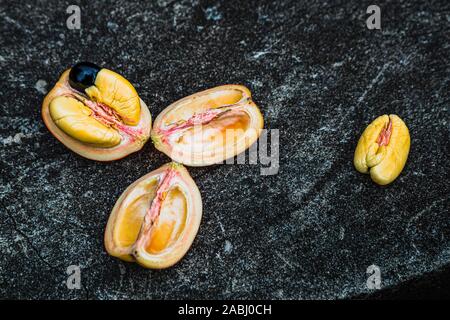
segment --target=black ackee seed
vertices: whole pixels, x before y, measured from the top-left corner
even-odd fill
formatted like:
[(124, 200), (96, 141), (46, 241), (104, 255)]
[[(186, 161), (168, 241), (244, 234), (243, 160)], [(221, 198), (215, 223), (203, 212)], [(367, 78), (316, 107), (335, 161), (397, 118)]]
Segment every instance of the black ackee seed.
[(85, 89), (93, 85), (94, 85), (97, 74), (102, 68), (92, 63), (88, 62), (80, 62), (73, 66), (69, 74), (69, 82), (70, 86), (79, 91), (84, 92)]

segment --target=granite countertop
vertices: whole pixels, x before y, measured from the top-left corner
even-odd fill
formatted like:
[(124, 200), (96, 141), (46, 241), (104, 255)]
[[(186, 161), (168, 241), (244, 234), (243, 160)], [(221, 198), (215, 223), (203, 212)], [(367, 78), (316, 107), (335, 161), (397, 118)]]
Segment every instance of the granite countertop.
[[(1, 121), (0, 126), (1, 169), (0, 192), (0, 298), (174, 299), (179, 298), (262, 298), (285, 299), (322, 298), (350, 298), (374, 292), (366, 286), (368, 265), (380, 267), (382, 288), (389, 288), (449, 266), (450, 261), (449, 174), (449, 98), (450, 76), (449, 5), (447, 1), (380, 1), (382, 30), (366, 29), (366, 9), (373, 1), (278, 1), (154, 1), (146, 3), (127, 1), (108, 2), (76, 1), (81, 9), (81, 30), (69, 30), (66, 26), (66, 2), (48, 1), (1, 1), (0, 10)], [(168, 104), (189, 94), (221, 84), (238, 83), (249, 87), (263, 114), (267, 129), (280, 129), (280, 165), (278, 175), (260, 175), (261, 164), (221, 165), (189, 169), (203, 196), (204, 214), (198, 235), (184, 260), (168, 270), (152, 271), (108, 256), (103, 247), (103, 234), (110, 211), (121, 192), (136, 179), (170, 160), (149, 143), (139, 152), (111, 164), (86, 160), (64, 147), (48, 132), (40, 116), (41, 102), (63, 70), (84, 59), (120, 72), (133, 83), (155, 118)], [(405, 169), (394, 183), (382, 188), (354, 170), (352, 159), (358, 138), (368, 123), (383, 113), (397, 113), (411, 129), (411, 149)], [(81, 289), (69, 290), (65, 284), (69, 265), (81, 267)]]

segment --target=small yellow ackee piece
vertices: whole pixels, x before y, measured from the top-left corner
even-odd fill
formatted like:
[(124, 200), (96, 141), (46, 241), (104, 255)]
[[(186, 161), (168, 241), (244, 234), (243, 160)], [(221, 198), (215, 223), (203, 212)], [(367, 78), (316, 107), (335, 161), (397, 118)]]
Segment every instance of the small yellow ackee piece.
[(357, 170), (362, 173), (369, 173), (373, 181), (380, 185), (385, 185), (390, 183), (396, 179), (403, 169), (409, 154), (410, 144), (410, 138), (409, 131), (404, 122), (396, 115), (382, 115), (373, 121), (364, 131), (360, 138), (354, 154), (354, 165)]
[(135, 89), (130, 82), (120, 75), (108, 69), (101, 69), (98, 73), (95, 80), (95, 84), (85, 89), (86, 94), (93, 100), (106, 105), (115, 110), (127, 125), (136, 125), (139, 123), (140, 111), (140, 99)]
[(60, 96), (53, 99), (50, 103), (49, 110), (51, 117), (56, 125), (67, 134), (76, 139), (85, 143), (93, 144), (104, 147), (111, 147), (119, 144), (121, 140), (120, 134), (115, 130), (104, 125), (90, 116), (92, 111), (82, 103), (76, 99), (64, 96)]

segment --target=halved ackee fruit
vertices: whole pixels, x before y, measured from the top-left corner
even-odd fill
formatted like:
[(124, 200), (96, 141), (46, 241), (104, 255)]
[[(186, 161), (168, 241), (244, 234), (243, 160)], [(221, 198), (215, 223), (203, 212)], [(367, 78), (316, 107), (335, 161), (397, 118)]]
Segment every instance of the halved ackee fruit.
[(396, 179), (403, 169), (408, 157), (410, 146), (410, 138), (409, 131), (404, 122), (396, 115), (383, 115), (374, 120), (365, 130), (360, 138), (354, 154), (354, 165), (357, 170), (362, 173), (369, 173), (373, 181), (380, 185), (385, 185), (390, 183)]
[(191, 166), (204, 166), (219, 163), (244, 151), (252, 145), (260, 136), (263, 125), (263, 118), (259, 109), (251, 98), (251, 93), (246, 87), (239, 85), (224, 85), (200, 92), (189, 96), (175, 102), (162, 111), (155, 120), (151, 135), (155, 147), (166, 154), (173, 160)]
[(126, 189), (117, 201), (110, 215), (105, 232), (105, 246), (108, 253), (125, 261), (135, 261), (144, 267), (159, 269), (170, 267), (181, 259), (189, 249), (197, 233), (202, 215), (202, 202), (199, 190), (186, 169), (180, 164), (172, 162), (161, 167), (140, 178)]
[(68, 148), (86, 158), (101, 161), (112, 161), (126, 156), (141, 149), (150, 136), (151, 124), (151, 115), (146, 105), (139, 97), (134, 87), (122, 76), (110, 70), (102, 68), (88, 62), (81, 62), (63, 73), (59, 80), (45, 98), (42, 105), (42, 117), (49, 131)]

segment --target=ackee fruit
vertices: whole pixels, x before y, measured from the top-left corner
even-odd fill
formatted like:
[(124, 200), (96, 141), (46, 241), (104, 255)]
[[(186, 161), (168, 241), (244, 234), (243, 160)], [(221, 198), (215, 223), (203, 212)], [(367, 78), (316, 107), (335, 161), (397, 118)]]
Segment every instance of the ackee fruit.
[(68, 148), (84, 157), (95, 160), (104, 161), (116, 160), (141, 149), (150, 136), (151, 122), (151, 115), (146, 105), (139, 97), (135, 89), (130, 82), (120, 75), (112, 71), (88, 62), (81, 62), (64, 72), (57, 83), (44, 99), (42, 107), (42, 116), (49, 131)]
[(145, 267), (160, 269), (170, 267), (181, 259), (189, 249), (198, 231), (202, 215), (202, 200), (198, 188), (186, 169), (180, 164), (172, 162), (161, 167), (145, 175), (129, 186), (118, 199), (110, 215), (105, 232), (105, 246), (108, 253), (125, 261), (134, 261)]
[(263, 125), (263, 120), (260, 110), (252, 100), (250, 91), (242, 85), (223, 85), (191, 95), (173, 103), (160, 113), (156, 119), (151, 134), (152, 140), (156, 148), (169, 156), (173, 160), (191, 166), (204, 166), (219, 163), (244, 151), (252, 145), (260, 136)]

